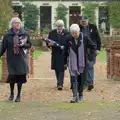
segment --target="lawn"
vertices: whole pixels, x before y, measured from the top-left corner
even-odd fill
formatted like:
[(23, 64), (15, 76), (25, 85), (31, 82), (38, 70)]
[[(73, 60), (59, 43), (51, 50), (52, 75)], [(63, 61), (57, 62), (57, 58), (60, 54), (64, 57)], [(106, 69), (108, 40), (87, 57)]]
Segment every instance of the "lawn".
[[(120, 117), (119, 112), (119, 108), (120, 106), (118, 101), (118, 103), (112, 102), (106, 102), (102, 103), (97, 101), (93, 101), (94, 102), (89, 103), (86, 101), (82, 103), (76, 104), (62, 103), (58, 103), (46, 104), (42, 103), (39, 101), (32, 101), (22, 102), (17, 104), (13, 102), (13, 103), (2, 101), (0, 103), (0, 118), (3, 120), (74, 120), (113, 120), (119, 120)], [(93, 103), (95, 102), (95, 104)]]
[(107, 58), (106, 54), (106, 50), (104, 49), (102, 49), (100, 53), (97, 57), (97, 60), (104, 62), (106, 62)]
[(35, 50), (34, 53), (34, 59), (37, 60), (41, 53), (41, 51), (39, 50)]

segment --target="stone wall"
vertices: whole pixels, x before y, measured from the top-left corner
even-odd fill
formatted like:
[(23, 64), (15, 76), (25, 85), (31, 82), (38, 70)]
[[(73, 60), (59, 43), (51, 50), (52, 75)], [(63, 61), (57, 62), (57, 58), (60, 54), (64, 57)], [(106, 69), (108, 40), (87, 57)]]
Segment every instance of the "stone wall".
[(101, 38), (102, 46), (106, 48), (109, 42), (114, 40), (117, 41), (115, 40), (120, 40), (120, 36), (101, 36)]
[(120, 41), (118, 40), (114, 41), (111, 41), (107, 47), (106, 51), (107, 49), (107, 78), (110, 78), (120, 80)]

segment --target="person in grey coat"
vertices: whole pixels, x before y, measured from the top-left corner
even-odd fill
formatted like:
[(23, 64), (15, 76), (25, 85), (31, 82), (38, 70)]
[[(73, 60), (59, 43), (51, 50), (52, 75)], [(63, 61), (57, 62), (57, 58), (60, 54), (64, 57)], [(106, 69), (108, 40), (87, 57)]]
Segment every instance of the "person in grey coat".
[[(72, 82), (72, 89), (73, 97), (71, 101), (69, 102), (74, 103), (79, 102), (83, 100), (83, 93), (84, 81), (86, 81), (87, 77), (87, 64), (94, 59), (95, 54), (96, 46), (93, 41), (86, 36), (81, 33), (80, 30), (79, 25), (75, 24), (72, 24), (70, 27), (70, 29), (71, 35), (70, 35), (66, 38), (66, 42), (64, 51), (64, 55), (66, 59), (65, 60), (65, 67), (67, 63), (67, 57), (68, 59), (68, 67), (69, 69)], [(87, 50), (89, 47), (90, 51), (91, 54), (88, 54)]]
[(29, 36), (26, 31), (22, 28), (22, 24), (20, 19), (17, 17), (14, 18), (13, 17), (10, 23), (11, 23), (11, 27), (5, 35), (4, 35), (2, 43), (2, 49), (0, 54), (0, 58), (6, 51), (7, 60), (8, 70), (9, 75), (8, 76), (7, 83), (10, 83), (10, 95), (9, 100), (12, 101), (14, 100), (14, 87), (15, 83), (17, 83), (18, 91), (17, 98), (16, 96), (15, 102), (20, 102), (21, 96), (21, 94), (22, 84), (27, 82), (26, 78), (26, 74), (30, 73), (29, 72), (28, 61), (28, 57), (27, 53), (28, 50), (31, 46), (31, 44)]

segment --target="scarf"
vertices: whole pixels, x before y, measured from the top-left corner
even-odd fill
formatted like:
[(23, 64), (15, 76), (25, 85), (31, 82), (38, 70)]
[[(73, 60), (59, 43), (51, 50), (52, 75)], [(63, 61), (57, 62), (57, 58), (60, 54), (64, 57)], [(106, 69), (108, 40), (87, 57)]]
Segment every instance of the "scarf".
[(77, 53), (75, 53), (71, 47), (70, 46), (69, 57), (69, 68), (71, 76), (75, 76), (77, 74), (83, 73), (85, 66), (84, 50), (83, 36), (82, 32), (81, 34), (82, 36), (80, 42), (81, 40), (81, 44), (78, 48), (78, 59), (76, 54)]
[(19, 45), (20, 43), (18, 33), (19, 35), (19, 31), (13, 33), (15, 33), (15, 34), (13, 38), (13, 50), (15, 55), (18, 55), (19, 53)]
[[(20, 37), (19, 38), (19, 34), (23, 33), (24, 32), (23, 29), (21, 29), (16, 32), (13, 31), (15, 34), (13, 38), (13, 50), (15, 55), (18, 55), (20, 52), (20, 47), (22, 43), (22, 47), (27, 41), (27, 37), (24, 35)], [(23, 50), (24, 52), (26, 51), (24, 50)]]

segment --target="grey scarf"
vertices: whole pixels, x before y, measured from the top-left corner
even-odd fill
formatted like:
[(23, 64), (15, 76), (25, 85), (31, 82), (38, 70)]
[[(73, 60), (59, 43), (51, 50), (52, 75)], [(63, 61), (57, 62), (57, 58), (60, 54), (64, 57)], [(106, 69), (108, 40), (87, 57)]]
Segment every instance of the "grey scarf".
[[(82, 37), (80, 38), (83, 38), (79, 41), (81, 41), (81, 44), (78, 48), (78, 59), (76, 53), (74, 52), (72, 48), (70, 48), (69, 55), (69, 68), (71, 76), (75, 76), (77, 74), (83, 73), (85, 66), (84, 50), (83, 35), (81, 32)], [(77, 66), (77, 62), (78, 60), (78, 64)]]

